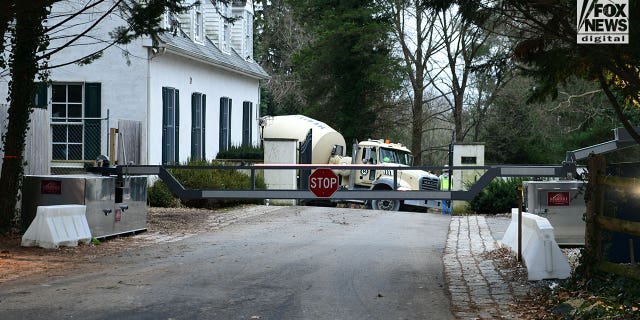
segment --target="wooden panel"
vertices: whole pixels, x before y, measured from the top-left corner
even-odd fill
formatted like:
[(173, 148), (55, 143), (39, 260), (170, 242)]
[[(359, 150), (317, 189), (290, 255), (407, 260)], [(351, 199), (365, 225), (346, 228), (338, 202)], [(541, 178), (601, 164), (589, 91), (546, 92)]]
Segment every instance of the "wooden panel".
[(607, 230), (621, 233), (625, 233), (636, 236), (640, 236), (640, 222), (629, 221), (603, 216), (597, 216), (598, 225), (602, 228)]
[(117, 160), (119, 165), (132, 164), (140, 164), (141, 158), (141, 121), (122, 120), (118, 120), (118, 129), (119, 135), (117, 148), (118, 152)]
[[(24, 158), (27, 163), (24, 170), (24, 174), (35, 175), (39, 175), (50, 174), (50, 159), (51, 149), (50, 124), (48, 110), (44, 109), (36, 108), (31, 115), (30, 128), (26, 136)], [(0, 107), (0, 136), (6, 131), (8, 105), (2, 104)], [(0, 149), (0, 168), (4, 154)]]

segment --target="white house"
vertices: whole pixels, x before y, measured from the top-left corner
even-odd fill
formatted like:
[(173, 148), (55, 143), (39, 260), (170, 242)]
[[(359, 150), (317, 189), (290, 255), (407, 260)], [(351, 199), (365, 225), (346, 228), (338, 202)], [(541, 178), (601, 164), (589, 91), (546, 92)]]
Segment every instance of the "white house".
[[(51, 117), (51, 150), (52, 172), (57, 167), (81, 167), (101, 154), (106, 155), (118, 149), (118, 163), (153, 164), (182, 162), (190, 158), (213, 159), (219, 151), (232, 145), (257, 144), (259, 137), (258, 127), (260, 96), (259, 82), (269, 77), (253, 59), (253, 14), (251, 1), (233, 1), (231, 5), (213, 4), (209, 1), (202, 1), (189, 12), (174, 16), (165, 13), (162, 24), (171, 31), (155, 39), (139, 39), (124, 47), (108, 47), (100, 59), (86, 65), (70, 64), (51, 69), (50, 83), (40, 85), (36, 99), (38, 106), (49, 110)], [(97, 27), (81, 37), (77, 44), (52, 55), (49, 66), (61, 65), (92, 53), (106, 45), (104, 41), (115, 27), (126, 24), (121, 15), (114, 14), (100, 21)], [(54, 50), (71, 37), (81, 34), (87, 26), (97, 21), (117, 1), (109, 0), (92, 7), (52, 35), (49, 50)], [(70, 0), (55, 4), (47, 25), (52, 26), (66, 18), (67, 12), (75, 12), (96, 0)], [(6, 96), (8, 79), (0, 79), (0, 99)], [(222, 18), (221, 14), (240, 18), (232, 24)], [(117, 128), (121, 139), (113, 139), (113, 133)]]

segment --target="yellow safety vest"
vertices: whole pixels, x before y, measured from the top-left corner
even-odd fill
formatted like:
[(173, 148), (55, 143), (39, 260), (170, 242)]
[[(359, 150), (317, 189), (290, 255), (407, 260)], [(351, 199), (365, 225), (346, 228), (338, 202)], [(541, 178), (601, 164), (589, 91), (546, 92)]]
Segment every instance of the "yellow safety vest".
[(450, 188), (450, 181), (451, 183), (449, 176), (442, 175), (439, 179), (440, 185), (440, 190), (443, 191), (448, 191)]

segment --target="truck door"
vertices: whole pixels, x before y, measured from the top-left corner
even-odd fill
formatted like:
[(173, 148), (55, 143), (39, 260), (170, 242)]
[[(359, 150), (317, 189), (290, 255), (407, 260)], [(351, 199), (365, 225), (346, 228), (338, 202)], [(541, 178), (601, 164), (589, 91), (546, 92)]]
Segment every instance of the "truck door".
[[(358, 153), (358, 161), (362, 164), (366, 164), (377, 165), (377, 151), (375, 147), (360, 147)], [(355, 184), (358, 185), (371, 186), (375, 178), (375, 170), (362, 169), (357, 172)]]

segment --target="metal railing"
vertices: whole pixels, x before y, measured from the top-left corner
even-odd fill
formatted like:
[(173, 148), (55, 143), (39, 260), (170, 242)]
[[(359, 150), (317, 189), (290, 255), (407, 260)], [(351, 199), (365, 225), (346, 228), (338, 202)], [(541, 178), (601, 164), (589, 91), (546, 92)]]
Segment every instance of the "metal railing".
[[(319, 168), (325, 168), (335, 170), (384, 170), (393, 172), (393, 186), (397, 185), (399, 171), (408, 170), (416, 170), (433, 171), (442, 170), (446, 168), (453, 172), (460, 170), (485, 170), (484, 174), (467, 190), (457, 191), (441, 191), (419, 190), (404, 191), (392, 190), (348, 190), (340, 189), (325, 199), (346, 200), (363, 200), (386, 199), (413, 200), (472, 200), (494, 177), (562, 177), (575, 176), (575, 167), (565, 166), (457, 166), (451, 167), (429, 166), (409, 167), (397, 166), (359, 165), (334, 165), (312, 164), (283, 165), (279, 164), (259, 164), (244, 166), (197, 166), (175, 165), (139, 165), (119, 166), (107, 168), (88, 168), (90, 172), (121, 176), (134, 175), (157, 175), (177, 197), (184, 199), (240, 199), (244, 198), (253, 199), (316, 199), (317, 197), (309, 190), (286, 189), (257, 190), (256, 185), (256, 170), (311, 170)], [(247, 170), (251, 179), (251, 186), (249, 190), (221, 190), (187, 189), (169, 172), (173, 169), (209, 170)]]

